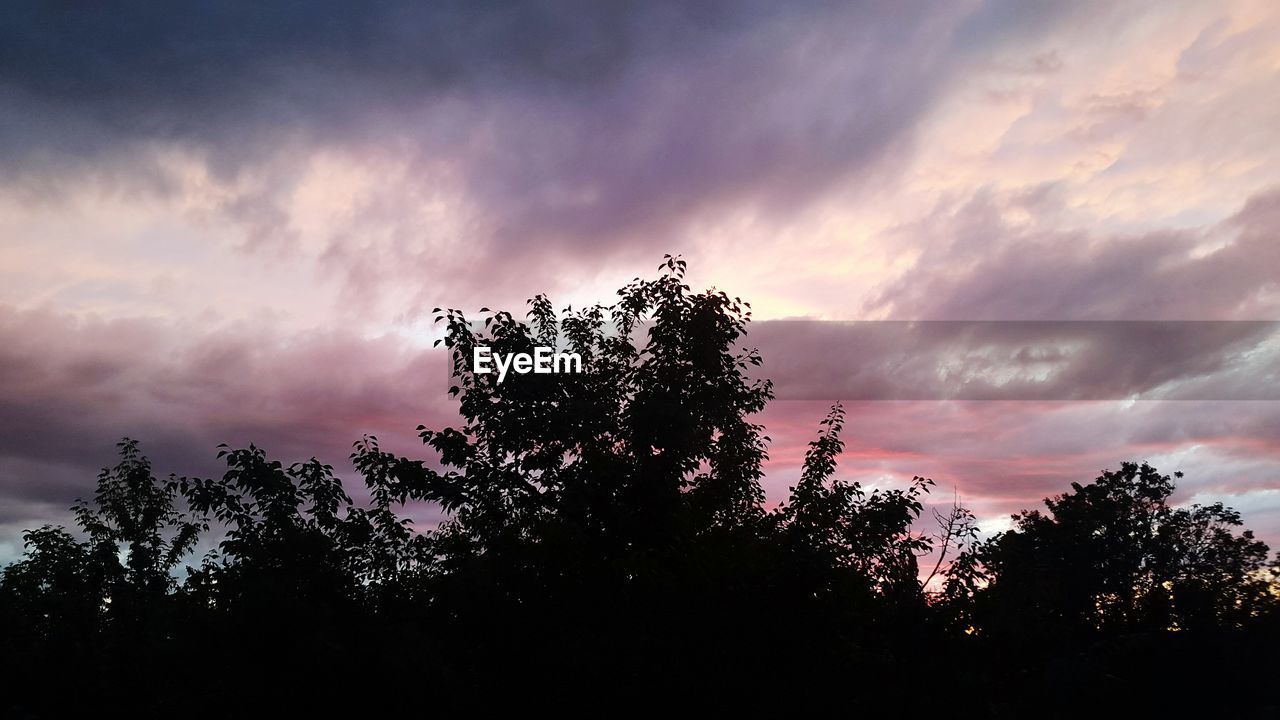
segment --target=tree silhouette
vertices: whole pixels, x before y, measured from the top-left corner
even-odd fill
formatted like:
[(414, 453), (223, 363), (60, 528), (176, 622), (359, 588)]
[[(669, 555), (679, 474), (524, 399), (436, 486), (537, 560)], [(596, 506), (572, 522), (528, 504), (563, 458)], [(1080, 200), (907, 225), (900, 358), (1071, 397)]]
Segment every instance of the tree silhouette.
[[(1046, 500), (1047, 513), (1026, 510), (1014, 517), (1014, 528), (971, 548), (954, 564), (946, 593), (952, 622), (961, 623), (999, 657), (1016, 658), (1022, 672), (1039, 666), (1045, 676), (1030, 680), (1029, 692), (1069, 707), (1102, 694), (1113, 707), (1139, 687), (1157, 685), (1170, 674), (1194, 668), (1197, 684), (1211, 686), (1223, 667), (1238, 668), (1221, 682), (1241, 692), (1212, 698), (1212, 709), (1220, 713), (1234, 701), (1245, 702), (1275, 665), (1255, 643), (1261, 637), (1275, 638), (1276, 566), (1268, 561), (1268, 547), (1246, 530), (1237, 534), (1241, 516), (1221, 504), (1175, 507), (1169, 503), (1175, 480), (1146, 464), (1124, 463), (1118, 471), (1106, 471), (1089, 485), (1072, 484), (1072, 491)], [(1163, 698), (1144, 697), (1134, 705), (1146, 713), (1162, 707), (1169, 713), (1183, 713), (1204, 697), (1184, 693)]]
[[(1016, 516), (1015, 528), (990, 540), (973, 550), (989, 582), (974, 594), (977, 604), (991, 606), (985, 624), (992, 632), (1007, 631), (1025, 633), (1032, 617), (1039, 626), (1056, 632), (1118, 634), (1149, 630), (1238, 627), (1267, 609), (1270, 602), (1267, 547), (1247, 530), (1238, 535), (1233, 530), (1242, 524), (1239, 514), (1218, 503), (1208, 506), (1172, 507), (1168, 500), (1174, 489), (1173, 479), (1146, 464), (1124, 463), (1118, 471), (1106, 471), (1087, 487), (1072, 483), (1073, 491), (1045, 501), (1049, 514), (1027, 510)], [(1019, 609), (1018, 628), (1001, 628), (1002, 605), (1013, 604)]]
[[(627, 710), (939, 712), (1009, 717), (1097, 710), (1176, 713), (1201, 704), (1221, 714), (1260, 714), (1276, 709), (1264, 685), (1276, 670), (1276, 566), (1235, 512), (1221, 505), (1180, 507), (1170, 502), (1175, 479), (1130, 462), (1016, 517), (1012, 530), (980, 541), (974, 515), (956, 502), (930, 534), (920, 522), (933, 481), (918, 476), (903, 488), (868, 490), (838, 474), (846, 410), (837, 404), (822, 421), (786, 503), (767, 511), (761, 486), (768, 439), (753, 418), (773, 396), (770, 382), (751, 378), (761, 356), (744, 345), (750, 305), (719, 291), (693, 292), (684, 281), (685, 261), (667, 256), (657, 278), (628, 283), (614, 303), (558, 312), (544, 295), (530, 300), (526, 321), (485, 309), (475, 323), (458, 310), (439, 310), (461, 422), (457, 428), (418, 429), (430, 458), (401, 458), (368, 436), (355, 443), (350, 458), (370, 501), (356, 505), (332, 467), (315, 460), (285, 466), (258, 447), (218, 449), (227, 467), (221, 478), (156, 478), (135, 441), (120, 444), (120, 463), (100, 474), (94, 497), (74, 505), (77, 533), (48, 526), (25, 534), (25, 555), (0, 575), (0, 676), (12, 681), (0, 704), (8, 716), (57, 717), (109, 707), (139, 716), (237, 717), (279, 710), (320, 713), (557, 707), (600, 712)], [(471, 368), (473, 347), (513, 354), (551, 345), (578, 353), (588, 373), (510, 375), (502, 382)], [(407, 503), (431, 503), (446, 514), (438, 528), (416, 532), (402, 514)], [(1169, 678), (1195, 677), (1171, 694)], [(217, 548), (193, 559), (202, 538)]]

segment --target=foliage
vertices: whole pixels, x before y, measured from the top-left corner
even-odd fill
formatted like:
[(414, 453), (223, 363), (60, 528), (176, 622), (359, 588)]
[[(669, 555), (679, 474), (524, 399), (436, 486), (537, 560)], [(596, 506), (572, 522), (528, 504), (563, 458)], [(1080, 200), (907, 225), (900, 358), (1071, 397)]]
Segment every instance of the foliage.
[[(1046, 500), (1048, 514), (1027, 510), (1015, 517), (1015, 528), (972, 549), (977, 572), (986, 582), (972, 594), (992, 631), (1025, 633), (1032, 628), (1046, 632), (1121, 634), (1142, 631), (1241, 626), (1273, 607), (1268, 548), (1249, 531), (1234, 532), (1242, 523), (1239, 513), (1220, 504), (1173, 507), (1168, 501), (1174, 490), (1174, 480), (1146, 464), (1124, 463), (1118, 471), (1106, 471), (1087, 487), (1073, 482), (1071, 492)], [(1007, 620), (1017, 617), (1017, 627), (1010, 627)]]
[[(280, 702), (296, 713), (412, 708), (425, 687), (438, 707), (487, 708), (549, 704), (548, 688), (560, 688), (556, 706), (671, 705), (677, 698), (704, 710), (829, 709), (856, 701), (864, 711), (976, 711), (1006, 717), (1048, 697), (1060, 711), (1124, 702), (1126, 687), (1152, 682), (1174, 662), (1211, 678), (1229, 656), (1248, 663), (1235, 677), (1246, 687), (1275, 669), (1268, 648), (1277, 636), (1275, 565), (1235, 512), (1221, 505), (1180, 507), (1170, 503), (1174, 479), (1132, 462), (1015, 517), (1014, 529), (981, 541), (973, 514), (955, 501), (948, 511), (933, 510), (936, 534), (920, 527), (932, 481), (918, 476), (904, 487), (868, 489), (838, 474), (846, 410), (837, 404), (821, 422), (787, 502), (766, 511), (761, 483), (769, 438), (753, 419), (772, 397), (772, 385), (752, 376), (761, 356), (744, 346), (751, 306), (720, 291), (691, 292), (682, 259), (667, 256), (657, 278), (626, 284), (614, 304), (557, 312), (545, 295), (529, 300), (528, 321), (486, 309), (476, 323), (457, 310), (437, 310), (451, 358), (459, 427), (418, 430), (433, 458), (412, 460), (386, 451), (373, 436), (355, 442), (350, 458), (369, 502), (355, 504), (332, 467), (315, 459), (287, 466), (257, 447), (218, 449), (227, 466), (221, 478), (156, 478), (135, 441), (121, 442), (119, 464), (101, 473), (93, 500), (74, 505), (77, 533), (48, 526), (25, 534), (26, 554), (0, 575), (0, 675), (14, 680), (0, 711), (48, 718), (107, 706), (148, 715), (241, 716)], [(471, 350), (481, 344), (507, 354), (552, 345), (581, 354), (587, 373), (510, 375), (504, 382), (471, 371)], [(415, 528), (403, 514), (410, 503), (436, 506), (446, 517), (436, 529)], [(1214, 707), (1256, 711), (1268, 700), (1241, 690)], [(941, 675), (959, 689), (918, 698), (917, 686)], [(202, 539), (217, 548), (193, 560)]]

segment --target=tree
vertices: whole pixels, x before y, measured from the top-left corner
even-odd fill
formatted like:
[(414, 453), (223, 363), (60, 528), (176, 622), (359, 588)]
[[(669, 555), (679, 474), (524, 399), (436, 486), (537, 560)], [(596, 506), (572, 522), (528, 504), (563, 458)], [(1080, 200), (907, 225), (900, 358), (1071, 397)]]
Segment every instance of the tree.
[(1045, 500), (1047, 512), (1024, 511), (1014, 516), (1014, 528), (975, 546), (953, 564), (943, 604), (951, 628), (962, 629), (983, 673), (970, 677), (978, 692), (1000, 693), (1013, 709), (1048, 700), (1060, 713), (1072, 715), (1104, 706), (1115, 712), (1161, 715), (1204, 713), (1240, 716), (1256, 713), (1273, 701), (1264, 692), (1277, 669), (1273, 646), (1277, 635), (1275, 565), (1268, 561), (1268, 548), (1247, 530), (1238, 533), (1240, 515), (1220, 504), (1179, 507), (1170, 504), (1175, 480), (1146, 464), (1124, 463), (1117, 471), (1105, 471), (1090, 485), (1073, 484), (1070, 492)]
[[(492, 552), (549, 534), (570, 533), (608, 556), (655, 549), (716, 528), (758, 522), (762, 517), (761, 465), (767, 454), (761, 428), (748, 420), (771, 398), (771, 383), (747, 379), (746, 369), (761, 362), (757, 352), (735, 350), (750, 317), (749, 305), (722, 292), (691, 293), (683, 281), (685, 261), (668, 256), (659, 280), (636, 281), (619, 291), (620, 301), (609, 307), (598, 305), (572, 312), (559, 323), (545, 295), (530, 300), (530, 323), (518, 322), (510, 313), (488, 311), (478, 332), (459, 310), (440, 311), (448, 333), (442, 342), (453, 351), (455, 387), (464, 426), (435, 431), (419, 427), (424, 442), (439, 453), (447, 472), (437, 472), (423, 462), (394, 461), (362, 446), (354, 459), (360, 469), (389, 473), (390, 482), (407, 497), (434, 501), (453, 514), (441, 547), (447, 559)], [(470, 368), (473, 347), (485, 345), (500, 353), (532, 352), (534, 345), (558, 343), (579, 354), (590, 372), (570, 375), (511, 375), (504, 383)], [(638, 346), (633, 335), (647, 319), (647, 342)]]
[(119, 444), (120, 463), (100, 473), (92, 503), (78, 499), (73, 507), (77, 525), (87, 537), (93, 572), (101, 574), (105, 582), (105, 599), (110, 605), (109, 620), (118, 623), (144, 623), (149, 621), (157, 606), (175, 585), (173, 572), (194, 546), (204, 525), (176, 509), (178, 483), (174, 478), (164, 483), (153, 476), (150, 462), (141, 452), (136, 441), (127, 438)]
[(924, 603), (917, 557), (932, 550), (931, 538), (912, 530), (923, 509), (922, 498), (934, 484), (933, 480), (916, 476), (906, 489), (866, 492), (859, 484), (834, 477), (838, 457), (844, 446), (840, 437), (846, 413), (838, 403), (821, 423), (821, 429), (807, 451), (800, 480), (791, 490), (790, 500), (778, 510), (776, 516), (782, 540), (798, 567), (809, 567), (824, 577), (814, 578), (814, 593), (828, 594), (839, 587), (840, 602), (848, 602), (857, 596), (891, 598), (895, 603), (907, 605)]
[[(692, 292), (684, 280), (685, 261), (667, 256), (656, 279), (626, 284), (615, 303), (559, 312), (544, 295), (530, 299), (526, 320), (486, 309), (475, 324), (459, 310), (439, 310), (461, 419), (457, 427), (418, 430), (430, 456), (421, 460), (387, 452), (372, 435), (354, 442), (350, 458), (370, 501), (355, 504), (333, 467), (314, 459), (287, 465), (257, 446), (218, 449), (227, 466), (219, 478), (157, 478), (135, 442), (125, 440), (118, 465), (101, 472), (94, 497), (74, 505), (78, 533), (50, 526), (26, 533), (26, 554), (0, 575), (0, 673), (19, 690), (0, 699), (0, 712), (61, 716), (112, 706), (143, 716), (242, 716), (284, 707), (298, 714), (416, 710), (424, 689), (441, 709), (657, 706), (709, 711), (820, 710), (983, 712), (997, 717), (1026, 715), (1027, 703), (1115, 708), (1137, 688), (1160, 688), (1168, 672), (1192, 670), (1213, 681), (1198, 695), (1237, 715), (1266, 709), (1266, 697), (1246, 694), (1275, 668), (1275, 568), (1236, 512), (1219, 505), (1181, 507), (1169, 503), (1174, 481), (1145, 465), (1127, 464), (1015, 518), (1015, 529), (980, 543), (973, 514), (955, 501), (933, 537), (918, 527), (933, 480), (917, 476), (903, 488), (870, 490), (837, 472), (846, 415), (838, 403), (821, 423), (786, 503), (766, 511), (761, 481), (769, 441), (754, 418), (773, 395), (769, 381), (752, 377), (762, 358), (745, 344), (750, 305), (721, 291)], [(474, 371), (472, 350), (481, 345), (507, 355), (550, 345), (580, 354), (587, 373), (495, 376)], [(431, 503), (446, 515), (439, 527), (415, 533), (402, 513), (408, 503)], [(921, 696), (919, 686), (950, 676), (957, 690)], [(201, 537), (217, 546), (193, 566), (189, 559)], [(928, 573), (918, 559), (938, 548)]]
[(1238, 627), (1271, 607), (1268, 548), (1249, 531), (1234, 532), (1242, 523), (1239, 513), (1218, 504), (1175, 507), (1168, 502), (1174, 490), (1173, 479), (1146, 464), (1124, 463), (1118, 471), (1106, 471), (1087, 487), (1073, 482), (1071, 492), (1045, 500), (1048, 514), (1027, 510), (1015, 516), (1015, 528), (990, 540), (973, 551), (986, 584), (975, 590), (979, 603), (991, 606), (987, 622), (995, 630), (1009, 605), (1016, 606), (1018, 628), (1009, 632), (1024, 632), (1029, 618), (1048, 632), (1118, 634), (1137, 631), (1227, 626)]
[(24, 533), (24, 558), (5, 568), (0, 579), (0, 631), (6, 632), (8, 643), (29, 642), (56, 644), (79, 644), (97, 632), (104, 610), (104, 579), (101, 571), (94, 563), (86, 545), (79, 542), (65, 529), (47, 525)]
[[(771, 398), (771, 383), (747, 377), (759, 354), (738, 348), (751, 314), (747, 303), (714, 290), (696, 294), (684, 283), (685, 261), (667, 257), (657, 280), (636, 280), (619, 291), (618, 302), (556, 313), (545, 295), (529, 301), (528, 323), (488, 309), (475, 325), (459, 310), (438, 311), (454, 361), (454, 388), (464, 422), (460, 428), (420, 429), (423, 441), (439, 455), (439, 464), (390, 456), (370, 442), (357, 445), (354, 462), (361, 474), (385, 483), (397, 497), (438, 503), (450, 516), (430, 541), (441, 570), (431, 593), (435, 608), (459, 633), (442, 639), (469, 664), (492, 667), (495, 658), (539, 657), (519, 674), (534, 677), (545, 666), (617, 682), (611, 668), (656, 682), (680, 682), (679, 666), (715, 667), (705, 654), (726, 655), (742, 644), (754, 601), (729, 589), (750, 586), (758, 569), (749, 559), (767, 530), (760, 481), (766, 450), (762, 429), (749, 419)], [(535, 345), (557, 345), (580, 355), (588, 373), (496, 377), (472, 372), (472, 350), (482, 344), (497, 353), (531, 353)], [(664, 669), (657, 653), (662, 646), (683, 648)]]

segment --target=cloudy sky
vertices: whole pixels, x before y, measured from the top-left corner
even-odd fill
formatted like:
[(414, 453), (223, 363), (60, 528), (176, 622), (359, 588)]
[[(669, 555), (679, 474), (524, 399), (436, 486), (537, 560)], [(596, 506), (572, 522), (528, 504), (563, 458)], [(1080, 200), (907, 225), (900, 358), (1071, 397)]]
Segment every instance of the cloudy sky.
[[(560, 304), (606, 301), (632, 276), (651, 274), (665, 252), (684, 254), (694, 287), (717, 287), (751, 300), (759, 320), (1100, 321), (1280, 321), (1280, 6), (1273, 2), (759, 2), (304, 3), (203, 3), (177, 12), (142, 2), (108, 6), (17, 1), (0, 8), (0, 562), (20, 551), (20, 529), (62, 520), (124, 435), (139, 438), (162, 472), (212, 473), (216, 443), (258, 443), (289, 462), (315, 455), (342, 467), (351, 441), (372, 432), (396, 450), (414, 451), (413, 427), (453, 423), (430, 308), (524, 307), (524, 298), (546, 291)], [(1280, 346), (1256, 325), (1221, 323), (1172, 352), (1162, 342), (1106, 344), (1057, 376), (1057, 392), (996, 400), (882, 399), (852, 401), (842, 474), (878, 486), (925, 474), (961, 495), (991, 530), (1009, 513), (1130, 458), (1185, 472), (1178, 501), (1231, 503), (1274, 545), (1280, 543)], [(819, 419), (847, 386), (811, 387), (815, 371), (796, 357), (860, 357), (811, 323), (771, 323), (761, 337), (782, 398), (763, 417), (774, 440), (767, 490), (783, 498)]]

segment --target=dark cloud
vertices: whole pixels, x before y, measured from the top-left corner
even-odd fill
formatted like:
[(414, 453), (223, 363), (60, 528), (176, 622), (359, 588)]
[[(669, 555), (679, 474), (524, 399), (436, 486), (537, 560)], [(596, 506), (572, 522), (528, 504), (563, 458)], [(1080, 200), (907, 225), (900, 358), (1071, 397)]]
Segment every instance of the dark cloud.
[(874, 321), (852, 322), (806, 321), (766, 321), (752, 326), (750, 340), (768, 360), (760, 372), (773, 380), (776, 396), (781, 399), (860, 400), (1111, 400), (1133, 398), (1195, 400), (1280, 400), (1280, 379), (1268, 371), (1280, 355), (1280, 321)]
[(223, 442), (241, 447), (253, 442), (287, 463), (316, 456), (343, 469), (351, 443), (368, 432), (400, 452), (422, 453), (414, 428), (419, 422), (441, 427), (457, 421), (444, 392), (442, 355), (418, 351), (390, 338), (369, 340), (338, 332), (305, 334), (283, 339), (264, 331), (227, 331), (191, 337), (166, 324), (137, 321), (78, 321), (51, 313), (0, 308), (0, 453), (0, 523), (42, 523), (51, 508), (62, 508), (91, 489), (98, 470), (112, 461), (115, 443), (123, 436), (138, 438), (160, 472), (199, 475), (217, 472), (216, 445)]
[[(620, 63), (632, 5), (575, 3), (414, 3), (410, 2), (271, 4), (244, 2), (208, 3), (164, 9), (141, 1), (107, 6), (60, 3), (20, 2), (6, 4), (0, 39), (0, 76), (6, 89), (30, 103), (24, 109), (35, 113), (64, 114), (99, 132), (59, 133), (55, 127), (45, 139), (64, 152), (107, 150), (106, 144), (124, 139), (161, 139), (213, 144), (228, 166), (251, 157), (259, 135), (278, 125), (292, 132), (300, 122), (309, 130), (337, 131), (373, 108), (400, 109), (424, 94), (483, 78), (502, 78), (510, 73), (548, 82), (578, 83), (607, 76)], [(8, 155), (41, 150), (15, 143), (6, 148)]]
[[(180, 198), (192, 180), (172, 166), (172, 153), (202, 165), (214, 190), (201, 177), (201, 210), (239, 235), (241, 248), (289, 261), (300, 235), (289, 205), (293, 191), (327, 150), (393, 169), (394, 178), (355, 198), (349, 217), (335, 220), (322, 249), (305, 258), (342, 287), (342, 312), (363, 313), (394, 292), (405, 298), (404, 319), (483, 289), (522, 286), (530, 275), (548, 279), (512, 298), (575, 284), (559, 277), (609, 266), (648, 264), (665, 252), (696, 252), (688, 233), (744, 208), (755, 218), (794, 218), (834, 189), (876, 183), (905, 165), (917, 125), (955, 78), (983, 59), (965, 35), (978, 32), (986, 49), (1039, 23), (1047, 29), (1060, 17), (1052, 7), (1017, 11), (1018, 22), (1004, 25), (999, 2), (973, 6), (916, 0), (905, 2), (545, 2), (205, 3), (179, 11), (138, 2), (110, 7), (20, 2), (0, 8), (0, 184), (36, 200), (88, 183)], [(420, 210), (441, 203), (466, 221), (456, 228)], [(1028, 61), (1037, 67), (1054, 65), (1050, 55)]]
[[(319, 147), (385, 143), (404, 148), (399, 157), (453, 168), (468, 200), (489, 218), (486, 241), (510, 255), (561, 243), (587, 254), (620, 247), (617, 241), (666, 234), (733, 201), (793, 211), (831, 185), (866, 172), (909, 144), (915, 123), (962, 64), (947, 56), (966, 9), (946, 3), (543, 3), (204, 3), (179, 11), (142, 3), (108, 6), (17, 2), (0, 12), (0, 173), (11, 181), (33, 182), (73, 170), (163, 186), (164, 170), (147, 166), (151, 147), (176, 147), (203, 157), (215, 177), (229, 178), (263, 164), (300, 162)], [(246, 224), (250, 236), (287, 232), (287, 220), (263, 198), (228, 203), (229, 220)]]

